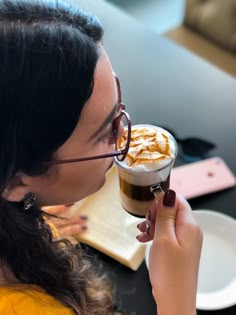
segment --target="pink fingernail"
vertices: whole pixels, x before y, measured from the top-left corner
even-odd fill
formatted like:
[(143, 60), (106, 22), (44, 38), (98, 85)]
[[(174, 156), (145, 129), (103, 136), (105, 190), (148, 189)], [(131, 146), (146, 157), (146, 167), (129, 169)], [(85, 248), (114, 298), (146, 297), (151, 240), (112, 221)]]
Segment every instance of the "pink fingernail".
[(88, 219), (88, 216), (85, 214), (81, 214), (80, 217), (81, 219), (86, 220)]
[(176, 194), (175, 191), (171, 190), (169, 190), (165, 193), (163, 201), (163, 205), (167, 207), (173, 207), (175, 203), (176, 198)]

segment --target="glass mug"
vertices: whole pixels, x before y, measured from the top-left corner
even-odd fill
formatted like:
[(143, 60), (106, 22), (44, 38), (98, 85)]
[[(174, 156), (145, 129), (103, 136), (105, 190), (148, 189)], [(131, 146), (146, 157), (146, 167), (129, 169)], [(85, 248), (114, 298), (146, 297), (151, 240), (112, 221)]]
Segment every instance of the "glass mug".
[[(174, 138), (169, 132), (162, 128), (152, 125), (143, 124), (132, 126), (130, 147), (126, 159), (121, 161), (115, 158), (115, 162), (118, 169), (120, 190), (120, 198), (122, 207), (129, 213), (137, 217), (145, 217), (150, 208), (152, 202), (158, 192), (164, 192), (169, 189), (170, 179), (170, 174), (178, 152), (177, 144)], [(121, 139), (121, 147), (122, 145), (122, 141), (126, 141), (126, 136), (124, 132), (124, 140)]]

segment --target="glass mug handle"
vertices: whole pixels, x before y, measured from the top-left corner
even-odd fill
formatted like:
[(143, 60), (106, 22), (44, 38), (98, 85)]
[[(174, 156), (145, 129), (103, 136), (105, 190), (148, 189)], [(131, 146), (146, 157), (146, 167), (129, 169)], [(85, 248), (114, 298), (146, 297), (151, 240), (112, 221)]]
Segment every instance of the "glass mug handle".
[(155, 184), (153, 184), (150, 188), (151, 193), (153, 193), (155, 197), (156, 199), (158, 194), (158, 193), (162, 192), (163, 193), (165, 192), (159, 183)]

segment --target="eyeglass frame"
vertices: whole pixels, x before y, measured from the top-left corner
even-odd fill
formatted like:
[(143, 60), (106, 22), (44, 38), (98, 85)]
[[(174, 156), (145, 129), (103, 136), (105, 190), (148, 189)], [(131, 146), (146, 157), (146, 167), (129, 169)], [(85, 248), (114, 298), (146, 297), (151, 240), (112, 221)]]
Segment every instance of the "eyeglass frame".
[[(119, 161), (123, 161), (127, 155), (129, 149), (131, 138), (131, 120), (129, 115), (125, 110), (125, 105), (122, 101), (121, 92), (120, 82), (115, 73), (114, 75), (117, 87), (118, 99), (118, 107), (121, 108), (120, 114), (116, 117), (113, 119), (112, 124), (116, 120), (120, 118), (124, 115), (126, 117), (127, 121), (127, 142), (125, 148), (121, 150), (115, 150), (114, 152), (100, 155), (87, 157), (71, 159), (57, 160), (51, 160), (46, 162), (45, 164), (49, 166), (51, 165), (60, 164), (67, 164), (71, 163), (87, 161), (105, 158), (112, 157), (116, 157)], [(117, 140), (118, 130), (116, 130), (116, 135), (114, 134), (115, 143), (117, 144)], [(121, 154), (123, 158), (118, 158)]]

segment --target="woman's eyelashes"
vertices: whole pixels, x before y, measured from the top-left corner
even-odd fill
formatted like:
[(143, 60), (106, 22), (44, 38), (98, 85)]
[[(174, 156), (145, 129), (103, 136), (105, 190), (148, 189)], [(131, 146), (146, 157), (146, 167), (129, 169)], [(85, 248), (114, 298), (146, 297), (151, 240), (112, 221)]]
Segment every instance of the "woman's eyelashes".
[(113, 124), (109, 124), (109, 130), (104, 134), (98, 138), (98, 142), (106, 143), (111, 144), (115, 143), (114, 131)]

